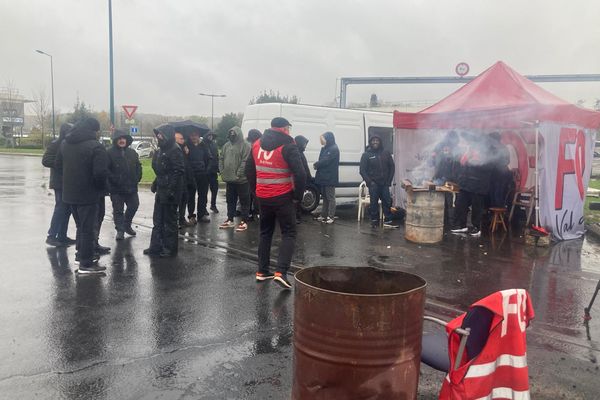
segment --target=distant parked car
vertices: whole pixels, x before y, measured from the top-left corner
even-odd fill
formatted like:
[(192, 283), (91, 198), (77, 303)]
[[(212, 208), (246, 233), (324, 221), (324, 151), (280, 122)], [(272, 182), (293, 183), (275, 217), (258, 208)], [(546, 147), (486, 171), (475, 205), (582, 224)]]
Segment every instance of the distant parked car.
[(155, 149), (152, 143), (148, 141), (139, 141), (135, 140), (137, 141), (133, 141), (130, 147), (137, 152), (139, 157), (142, 158), (147, 158), (152, 157), (155, 150)]

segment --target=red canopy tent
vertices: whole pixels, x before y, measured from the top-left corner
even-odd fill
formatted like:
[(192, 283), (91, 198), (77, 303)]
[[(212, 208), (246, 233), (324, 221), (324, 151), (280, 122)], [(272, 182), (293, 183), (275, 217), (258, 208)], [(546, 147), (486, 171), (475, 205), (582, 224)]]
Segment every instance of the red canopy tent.
[[(596, 129), (600, 128), (600, 112), (584, 109), (559, 98), (519, 74), (504, 63), (499, 61), (470, 82), (437, 103), (417, 113), (394, 112), (396, 175), (398, 179), (410, 178), (409, 172), (417, 169), (431, 147), (448, 130), (467, 130), (473, 133), (487, 134), (493, 131), (501, 131), (503, 143), (512, 147), (511, 167), (521, 170), (530, 177), (522, 182), (522, 186), (534, 186), (533, 174), (528, 174), (527, 168), (537, 169), (536, 159), (545, 172), (552, 170), (540, 183), (540, 187), (546, 185), (547, 195), (559, 184), (568, 192), (570, 175), (580, 176), (580, 180), (574, 182), (580, 193), (582, 186), (587, 186), (591, 172), (591, 162), (585, 163), (586, 159), (591, 161)], [(551, 227), (556, 213), (563, 210), (563, 201), (559, 202), (557, 193), (556, 207), (545, 197), (542, 190), (541, 202), (542, 218), (551, 230), (557, 231), (558, 226)], [(575, 210), (575, 216), (583, 215), (583, 201), (571, 206), (582, 210)], [(576, 237), (583, 233), (582, 223), (576, 234), (568, 237)], [(538, 136), (543, 142), (538, 151)], [(557, 165), (568, 169), (556, 171)], [(397, 198), (403, 198), (403, 193), (396, 193)]]
[(499, 61), (476, 78), (439, 102), (417, 113), (394, 112), (394, 127), (402, 129), (430, 129), (434, 128), (449, 129), (484, 129), (515, 128), (521, 126), (520, 121), (554, 121), (562, 123), (572, 123), (585, 128), (598, 128), (600, 124), (600, 113), (578, 107), (548, 92), (515, 71), (503, 62)]

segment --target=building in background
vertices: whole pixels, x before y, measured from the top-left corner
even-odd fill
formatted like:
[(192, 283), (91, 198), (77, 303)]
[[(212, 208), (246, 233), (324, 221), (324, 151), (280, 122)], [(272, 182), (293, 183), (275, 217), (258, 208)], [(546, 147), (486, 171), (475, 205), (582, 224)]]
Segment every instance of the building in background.
[(28, 100), (15, 89), (10, 87), (8, 88), (0, 88), (0, 133), (3, 139), (8, 143), (14, 145), (16, 141), (23, 136), (23, 129), (25, 116), (24, 113), (24, 104), (32, 101)]

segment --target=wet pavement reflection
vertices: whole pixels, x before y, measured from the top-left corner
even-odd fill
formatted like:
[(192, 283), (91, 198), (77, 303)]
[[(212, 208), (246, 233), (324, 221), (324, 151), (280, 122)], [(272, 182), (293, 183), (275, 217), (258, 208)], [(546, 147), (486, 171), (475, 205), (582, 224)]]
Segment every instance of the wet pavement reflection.
[[(0, 229), (3, 245), (0, 260), (4, 277), (0, 281), (1, 322), (0, 327), (0, 397), (15, 398), (117, 399), (132, 398), (281, 399), (289, 397), (292, 371), (293, 295), (269, 283), (256, 284), (253, 279), (258, 241), (258, 222), (250, 223), (248, 231), (242, 233), (216, 228), (223, 214), (212, 215), (213, 222), (181, 230), (180, 253), (176, 259), (150, 259), (141, 253), (150, 241), (152, 194), (142, 188), (140, 210), (134, 221), (139, 236), (115, 242), (109, 201), (100, 242), (113, 248), (111, 254), (100, 258), (108, 273), (103, 277), (75, 275), (74, 248), (54, 248), (43, 245), (54, 199), (46, 184), (49, 175), (36, 157), (0, 156)], [(549, 248), (529, 248), (518, 234), (499, 234), (477, 238), (447, 234), (439, 245), (419, 245), (405, 241), (403, 229), (372, 229), (367, 222), (357, 223), (355, 206), (340, 206), (338, 221), (328, 226), (306, 218), (299, 228), (294, 266), (371, 266), (416, 273), (428, 281), (426, 313), (449, 319), (492, 291), (518, 287), (529, 290), (537, 316), (528, 332), (530, 369), (533, 398), (585, 398), (596, 390), (600, 341), (600, 300), (591, 308), (591, 320), (584, 323), (584, 308), (588, 306), (600, 279), (600, 243), (588, 238), (559, 243)], [(443, 375), (423, 367), (419, 391), (423, 398), (435, 398)], [(278, 233), (272, 251), (278, 253)]]

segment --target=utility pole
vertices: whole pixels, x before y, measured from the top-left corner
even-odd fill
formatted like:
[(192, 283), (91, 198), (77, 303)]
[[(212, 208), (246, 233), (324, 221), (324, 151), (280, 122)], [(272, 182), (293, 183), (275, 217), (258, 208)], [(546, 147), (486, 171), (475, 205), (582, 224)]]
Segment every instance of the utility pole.
[(226, 97), (226, 95), (224, 94), (212, 94), (198, 93), (198, 95), (204, 96), (211, 97), (211, 130), (214, 131), (214, 98), (217, 97)]
[(110, 112), (111, 130), (114, 130), (115, 124), (114, 101), (114, 84), (113, 61), (113, 45), (112, 22), (112, 0), (108, 0), (109, 26), (109, 57), (110, 79)]

